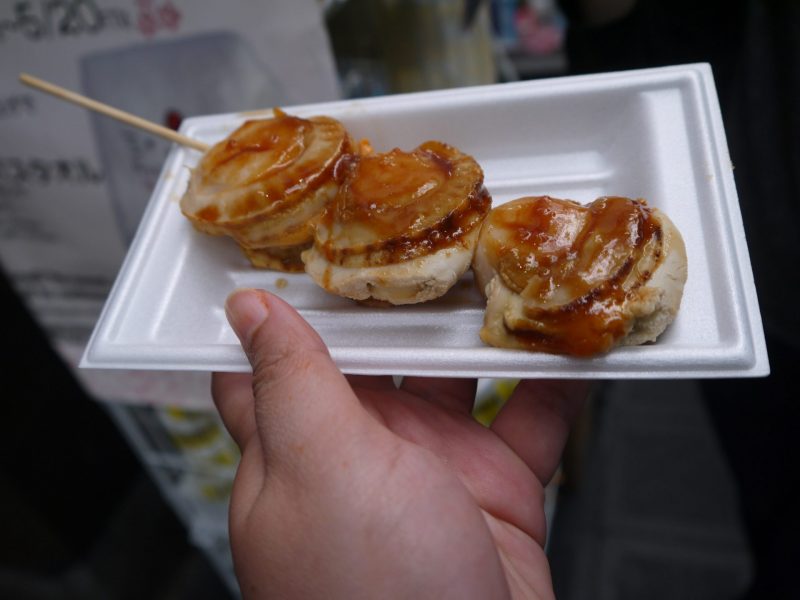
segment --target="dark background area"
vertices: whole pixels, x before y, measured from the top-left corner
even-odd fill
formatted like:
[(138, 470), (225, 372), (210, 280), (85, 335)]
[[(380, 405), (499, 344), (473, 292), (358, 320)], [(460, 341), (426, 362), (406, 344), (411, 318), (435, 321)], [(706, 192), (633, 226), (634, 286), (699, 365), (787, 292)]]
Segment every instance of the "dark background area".
[[(587, 19), (586, 5), (601, 4), (585, 0), (562, 1), (571, 24), (566, 46), (572, 73), (578, 74), (709, 61), (715, 77), (762, 313), (772, 374), (765, 379), (703, 381), (700, 386), (700, 401), (734, 482), (738, 507), (754, 569), (746, 598), (798, 598), (793, 575), (794, 557), (800, 556), (800, 518), (795, 508), (800, 472), (797, 468), (800, 446), (795, 430), (800, 413), (794, 375), (799, 356), (800, 314), (794, 301), (800, 289), (796, 273), (800, 258), (796, 229), (800, 212), (800, 14), (800, 3), (789, 0), (710, 0), (706, 2), (639, 0), (623, 17), (599, 25)], [(653, 573), (649, 597), (682, 597), (671, 585), (658, 585), (659, 577)], [(685, 486), (685, 494), (700, 506), (703, 501), (696, 486), (677, 478), (672, 484)], [(683, 597), (732, 597), (711, 588), (700, 594), (697, 589)], [(666, 459), (661, 476), (667, 480), (671, 472)], [(637, 568), (630, 566), (628, 581), (635, 580)], [(672, 575), (682, 577), (680, 568)]]
[(101, 405), (89, 398), (57, 355), (10, 285), (4, 273), (0, 272), (0, 304), (4, 318), (2, 351), (3, 389), (0, 411), (0, 599), (166, 599), (225, 598), (230, 596), (205, 556), (188, 542), (187, 531), (167, 504)]

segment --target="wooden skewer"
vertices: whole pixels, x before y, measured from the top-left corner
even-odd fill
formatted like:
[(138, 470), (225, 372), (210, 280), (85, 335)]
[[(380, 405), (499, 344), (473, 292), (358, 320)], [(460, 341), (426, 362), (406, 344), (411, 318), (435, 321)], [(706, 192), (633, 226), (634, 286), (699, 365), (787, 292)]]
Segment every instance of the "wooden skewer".
[(129, 125), (133, 126), (182, 145), (204, 152), (208, 150), (209, 146), (201, 142), (178, 133), (168, 128), (79, 94), (25, 73), (21, 73), (18, 78), (22, 83), (62, 99), (118, 120)]

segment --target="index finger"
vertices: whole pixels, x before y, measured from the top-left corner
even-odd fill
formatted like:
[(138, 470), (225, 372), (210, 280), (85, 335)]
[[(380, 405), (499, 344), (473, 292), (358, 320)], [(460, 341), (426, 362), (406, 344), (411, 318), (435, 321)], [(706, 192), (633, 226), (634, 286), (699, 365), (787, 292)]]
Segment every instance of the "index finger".
[(228, 373), (216, 372), (212, 374), (211, 383), (212, 397), (225, 427), (241, 451), (256, 430), (252, 377), (251, 373)]
[(546, 485), (557, 469), (572, 424), (586, 400), (590, 387), (588, 382), (579, 380), (523, 380), (517, 387), (492, 424), (491, 429), (523, 460), (542, 483)]

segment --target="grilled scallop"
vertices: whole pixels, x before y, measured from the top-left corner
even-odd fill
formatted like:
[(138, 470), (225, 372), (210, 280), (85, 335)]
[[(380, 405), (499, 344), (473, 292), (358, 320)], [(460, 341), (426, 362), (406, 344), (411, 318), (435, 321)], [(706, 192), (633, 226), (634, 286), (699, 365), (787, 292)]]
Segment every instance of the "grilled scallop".
[(326, 117), (298, 118), (276, 109), (274, 118), (248, 121), (206, 153), (192, 173), (187, 190), (181, 201), (181, 210), (198, 230), (214, 235), (228, 235), (237, 241), (254, 266), (287, 271), (303, 271), (300, 252), (310, 246), (313, 238), (313, 224), (329, 201), (335, 196), (338, 186), (333, 176), (334, 168), (339, 159), (351, 149), (352, 143), (343, 125), (334, 119)]
[(673, 320), (679, 307), (687, 274), (686, 253), (680, 233), (663, 213), (647, 206), (645, 201), (616, 197), (602, 197), (585, 207), (574, 202), (542, 196), (519, 199), (499, 206), (490, 213), (483, 227), (473, 265), (477, 282), (487, 297), (485, 320), (480, 335), (483, 341), (494, 346), (585, 356), (603, 353), (616, 346), (640, 344), (655, 340)]
[(340, 164), (341, 187), (335, 199), (327, 208), (316, 227), (314, 245), (302, 255), (308, 274), (323, 288), (335, 294), (370, 303), (409, 304), (431, 300), (446, 293), (470, 265), (481, 225), (491, 205), (491, 199), (483, 184), (483, 172), (475, 160), (455, 148), (439, 142), (428, 141), (409, 153), (396, 149), (388, 153), (349, 157)]

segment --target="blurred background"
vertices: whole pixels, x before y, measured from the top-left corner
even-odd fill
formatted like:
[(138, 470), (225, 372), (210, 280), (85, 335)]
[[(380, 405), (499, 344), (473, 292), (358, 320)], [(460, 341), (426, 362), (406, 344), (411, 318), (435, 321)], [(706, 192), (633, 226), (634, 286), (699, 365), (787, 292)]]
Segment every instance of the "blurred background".
[[(227, 543), (226, 508), (238, 455), (211, 408), (206, 374), (77, 371), (76, 364), (129, 245), (168, 148), (167, 143), (22, 88), (15, 78), (23, 70), (172, 127), (191, 115), (695, 62), (710, 62), (714, 71), (765, 326), (772, 375), (755, 381), (600, 381), (573, 433), (559, 474), (548, 489), (549, 554), (559, 599), (796, 598), (793, 564), (800, 552), (796, 491), (798, 487), (797, 394), (788, 377), (798, 358), (797, 264), (796, 229), (800, 181), (800, 4), (791, 0), (672, 1), (638, 0), (280, 0), (218, 3), (181, 0), (37, 1), (0, 0), (0, 285), (4, 320), (0, 457), (0, 598), (236, 598), (238, 594)], [(475, 414), (487, 423), (513, 388), (514, 381), (482, 381)]]

